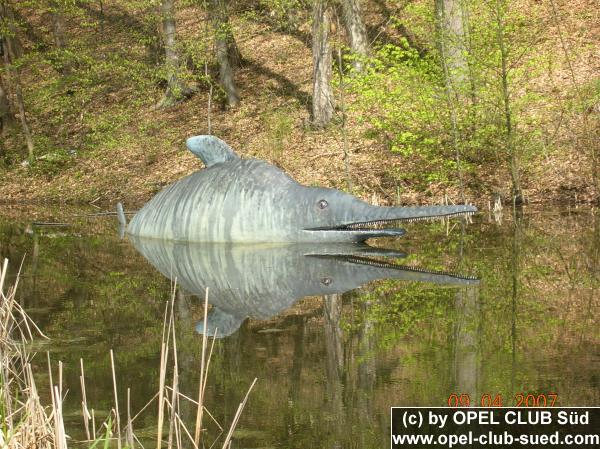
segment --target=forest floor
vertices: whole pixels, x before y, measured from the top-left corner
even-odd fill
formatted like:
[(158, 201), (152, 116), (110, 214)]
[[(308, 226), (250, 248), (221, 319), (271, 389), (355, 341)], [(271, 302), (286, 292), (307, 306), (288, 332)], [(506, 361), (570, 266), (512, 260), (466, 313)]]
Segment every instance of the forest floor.
[[(294, 35), (277, 31), (259, 21), (244, 20), (233, 24), (237, 42), (244, 59), (235, 76), (243, 102), (234, 110), (222, 110), (214, 101), (210, 112), (211, 132), (226, 142), (243, 157), (264, 159), (280, 167), (302, 184), (343, 189), (371, 202), (384, 205), (459, 202), (460, 190), (457, 182), (437, 181), (416, 183), (396, 176), (400, 172), (419, 173), (420, 167), (412, 160), (390, 152), (382, 140), (376, 138), (357, 112), (349, 108), (346, 126), (342, 127), (340, 117), (329, 128), (322, 130), (311, 129), (309, 120), (312, 68), (309, 28)], [(157, 85), (144, 102), (129, 102), (127, 92), (121, 91), (90, 103), (80, 115), (122, 114), (127, 117), (92, 149), (74, 152), (55, 169), (48, 157), (42, 158), (31, 166), (19, 163), (0, 170), (0, 203), (87, 203), (110, 206), (121, 200), (129, 209), (138, 207), (166, 185), (200, 168), (202, 163), (185, 149), (185, 139), (192, 135), (208, 133), (208, 94), (204, 88), (188, 100), (166, 110), (158, 110), (153, 107), (160, 99), (161, 91)], [(590, 145), (598, 144), (592, 138), (582, 145), (560, 123), (552, 137), (556, 143), (524, 160), (523, 182), (525, 199), (532, 203), (560, 202), (565, 203), (592, 202), (595, 198), (591, 172)], [(495, 196), (510, 198), (510, 178), (506, 163), (476, 165), (464, 175), (464, 189), (466, 200), (486, 209)], [(572, 38), (585, 41), (575, 69), (584, 77), (593, 78), (593, 73), (600, 73), (600, 27), (592, 28), (598, 19), (597, 12), (583, 18), (574, 11), (572, 28), (582, 27)], [(183, 15), (177, 23), (183, 30), (197, 26), (189, 16)], [(74, 129), (72, 139), (84, 138), (76, 133), (80, 123), (66, 121), (63, 128)], [(593, 1), (579, 0), (580, 12), (592, 10)], [(33, 121), (33, 131), (42, 130), (45, 123)], [(600, 123), (596, 113), (590, 121), (592, 128)], [(344, 152), (344, 133), (348, 143), (348, 159)], [(5, 139), (9, 143), (20, 137), (15, 133)], [(565, 86), (569, 83), (568, 75), (563, 75)]]

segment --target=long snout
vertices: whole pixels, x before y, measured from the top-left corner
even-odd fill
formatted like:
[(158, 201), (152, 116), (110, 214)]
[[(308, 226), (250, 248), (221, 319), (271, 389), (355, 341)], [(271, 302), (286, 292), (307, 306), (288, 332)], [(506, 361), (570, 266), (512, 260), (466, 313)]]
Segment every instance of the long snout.
[(358, 214), (348, 216), (342, 226), (370, 227), (377, 224), (384, 224), (387, 222), (408, 222), (420, 220), (437, 219), (471, 215), (477, 212), (477, 207), (470, 205), (455, 205), (433, 206), (397, 207), (384, 207), (367, 205), (358, 210)]

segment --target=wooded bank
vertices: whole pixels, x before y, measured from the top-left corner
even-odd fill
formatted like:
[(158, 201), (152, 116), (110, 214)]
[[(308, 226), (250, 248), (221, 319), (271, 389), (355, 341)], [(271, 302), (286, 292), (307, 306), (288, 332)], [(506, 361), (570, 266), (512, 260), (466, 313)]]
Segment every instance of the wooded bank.
[(184, 139), (192, 134), (212, 133), (226, 141), (243, 156), (270, 160), (304, 183), (341, 188), (380, 204), (406, 204), (465, 200), (484, 206), (500, 197), (506, 202), (594, 202), (600, 191), (600, 14), (594, 0), (537, 2), (532, 0), (415, 0), (407, 1), (309, 0), (210, 1), (188, 0), (1, 0), (2, 70), (0, 74), (0, 201), (105, 202), (141, 203), (165, 185), (198, 168), (200, 162), (185, 150)]

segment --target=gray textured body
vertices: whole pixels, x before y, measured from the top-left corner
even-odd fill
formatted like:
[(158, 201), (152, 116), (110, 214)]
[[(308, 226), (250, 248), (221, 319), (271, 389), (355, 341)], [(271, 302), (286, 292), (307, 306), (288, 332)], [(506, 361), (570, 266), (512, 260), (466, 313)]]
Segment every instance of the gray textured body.
[(293, 200), (295, 207), (302, 207), (302, 197), (296, 190), (302, 187), (282, 171), (262, 161), (250, 159), (239, 159), (234, 161), (218, 164), (192, 174), (165, 188), (139, 211), (129, 225), (128, 232), (135, 235), (174, 240), (202, 242), (279, 242), (302, 241), (302, 230), (295, 226), (295, 236), (291, 232), (293, 216), (285, 203)]
[(223, 142), (212, 136), (197, 136), (187, 140), (188, 148), (206, 163), (206, 168), (190, 175), (168, 186), (145, 205), (133, 218), (127, 229), (130, 235), (182, 241), (209, 242), (355, 242), (382, 236), (398, 236), (405, 233), (402, 229), (382, 228), (381, 223), (468, 214), (477, 210), (472, 206), (378, 207), (370, 205), (346, 193), (333, 189), (302, 186), (278, 168), (263, 161), (249, 159), (243, 161)]
[(221, 336), (231, 333), (249, 316), (261, 319), (269, 318), (288, 308), (299, 299), (308, 296), (318, 296), (344, 292), (374, 280), (385, 278), (427, 282), (459, 286), (477, 284), (479, 280), (448, 274), (423, 271), (375, 260), (369, 256), (402, 257), (401, 253), (369, 247), (363, 244), (283, 244), (243, 245), (178, 242), (143, 238), (132, 238), (135, 247), (157, 270), (170, 279), (177, 279), (177, 283), (187, 292), (204, 297), (205, 288), (209, 288), (209, 302), (215, 306), (209, 315), (209, 330), (218, 327)]

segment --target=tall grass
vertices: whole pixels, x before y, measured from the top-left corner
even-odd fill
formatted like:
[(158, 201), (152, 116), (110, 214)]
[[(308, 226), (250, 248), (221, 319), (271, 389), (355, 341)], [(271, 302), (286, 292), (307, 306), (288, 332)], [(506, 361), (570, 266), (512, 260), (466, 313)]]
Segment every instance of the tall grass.
[[(120, 449), (125, 448), (144, 447), (134, 432), (136, 419), (156, 401), (157, 410), (156, 449), (215, 447), (223, 435), (222, 449), (229, 448), (233, 433), (251, 390), (256, 382), (256, 378), (239, 406), (227, 432), (206, 408), (204, 402), (204, 395), (214, 343), (214, 337), (209, 347), (207, 336), (202, 337), (200, 376), (197, 401), (179, 391), (179, 379), (174, 308), (176, 288), (174, 284), (170, 301), (165, 306), (160, 358), (158, 391), (150, 401), (136, 414), (132, 416), (130, 401), (130, 391), (128, 387), (124, 421), (122, 422), (118, 396), (117, 370), (112, 349), (110, 355), (113, 386), (114, 406), (104, 421), (97, 425), (94, 409), (88, 405), (84, 364), (80, 358), (81, 412), (86, 440), (82, 442), (92, 449), (116, 445)], [(48, 353), (48, 374), (50, 389), (49, 406), (42, 405), (38, 393), (30, 363), (35, 355), (30, 350), (30, 343), (36, 338), (46, 338), (15, 299), (19, 276), (13, 285), (5, 289), (8, 261), (5, 259), (0, 272), (0, 448), (17, 449), (67, 449), (70, 441), (65, 430), (63, 411), (65, 396), (63, 385), (62, 363), (58, 363), (58, 379), (53, 379), (50, 358)], [(187, 401), (193, 404), (197, 410), (193, 436), (180, 414), (180, 401)], [(205, 415), (209, 417), (220, 431), (214, 441), (205, 441), (203, 421)], [(206, 321), (208, 298), (207, 290), (204, 307)], [(172, 379), (168, 382), (166, 374), (172, 370)]]
[(48, 414), (45, 407), (41, 404), (33, 376), (31, 365), (32, 355), (28, 349), (28, 345), (33, 339), (35, 335), (44, 338), (42, 333), (24, 311), (15, 298), (19, 276), (13, 286), (5, 288), (5, 283), (9, 261), (5, 259), (0, 269), (0, 448), (38, 448), (43, 449), (57, 447), (54, 442), (59, 438), (58, 430), (54, 426), (57, 416)]

